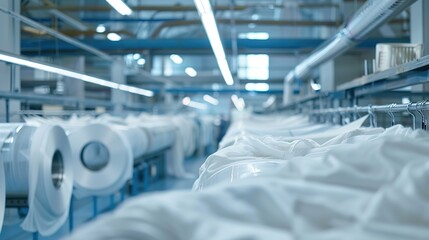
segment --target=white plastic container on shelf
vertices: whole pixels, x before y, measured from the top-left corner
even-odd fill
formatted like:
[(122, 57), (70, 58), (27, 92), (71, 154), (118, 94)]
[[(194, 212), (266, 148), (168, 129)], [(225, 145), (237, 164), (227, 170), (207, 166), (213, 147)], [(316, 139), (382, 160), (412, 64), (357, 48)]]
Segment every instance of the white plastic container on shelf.
[(396, 43), (392, 44), (376, 44), (376, 71), (382, 71), (417, 59), (421, 57), (422, 55), (423, 48), (422, 44), (411, 44)]

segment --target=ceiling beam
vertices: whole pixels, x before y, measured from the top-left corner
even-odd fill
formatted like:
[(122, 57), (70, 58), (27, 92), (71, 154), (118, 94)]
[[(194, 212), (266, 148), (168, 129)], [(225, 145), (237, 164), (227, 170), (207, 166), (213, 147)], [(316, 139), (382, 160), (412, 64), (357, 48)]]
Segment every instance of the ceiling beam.
[[(80, 5), (82, 6), (76, 5), (71, 6), (59, 6), (56, 8), (52, 6), (23, 6), (22, 9), (23, 11), (46, 10), (56, 9), (60, 11), (71, 12), (78, 12), (82, 11), (93, 12), (103, 12), (112, 11), (111, 7), (107, 5)], [(131, 9), (136, 12), (141, 11), (148, 11), (171, 12), (179, 12), (192, 11), (196, 11), (195, 5), (176, 5), (172, 6), (164, 5), (141, 5), (139, 6), (130, 6)], [(220, 5), (213, 8), (216, 10), (224, 11), (227, 10), (231, 10), (231, 8), (228, 4), (224, 6)], [(240, 11), (244, 10), (248, 8), (248, 6), (234, 6), (232, 9), (236, 11)]]
[[(241, 19), (235, 19), (235, 24), (239, 25), (243, 25), (254, 24), (259, 25), (282, 26), (290, 26), (303, 27), (318, 26), (337, 27), (341, 25), (341, 21), (314, 21), (292, 20), (263, 20)], [(194, 19), (192, 20), (185, 20), (164, 22), (155, 29), (151, 35), (151, 38), (157, 38), (160, 34), (163, 29), (173, 27), (177, 27), (195, 25), (201, 25), (201, 19)], [(231, 19), (216, 19), (217, 24), (231, 24)]]
[[(205, 38), (201, 39), (187, 39), (124, 39), (120, 41), (114, 42), (107, 40), (81, 39), (82, 43), (95, 47), (100, 50), (105, 51), (117, 52), (119, 54), (123, 54), (128, 51), (158, 50), (167, 53), (168, 51), (173, 52), (177, 50), (184, 50), (191, 51), (195, 54), (197, 52), (205, 52), (211, 49), (209, 41)], [(262, 40), (240, 39), (237, 40), (239, 50), (252, 50), (257, 51), (262, 49), (267, 50), (274, 50), (278, 51), (289, 50), (304, 50), (313, 49), (319, 46), (326, 40), (322, 39), (307, 39), (286, 38), (282, 39), (272, 39)], [(48, 54), (51, 50), (53, 52), (60, 51), (62, 55), (71, 52), (77, 54), (81, 54), (78, 48), (64, 42), (56, 42), (52, 40), (30, 39), (23, 39), (21, 42), (21, 50), (23, 54), (32, 55)], [(367, 39), (357, 46), (358, 49), (373, 49), (377, 43), (382, 42), (388, 43), (397, 42), (409, 42), (409, 38), (376, 38), (374, 39)], [(231, 39), (224, 39), (223, 44), (226, 50), (231, 49)]]

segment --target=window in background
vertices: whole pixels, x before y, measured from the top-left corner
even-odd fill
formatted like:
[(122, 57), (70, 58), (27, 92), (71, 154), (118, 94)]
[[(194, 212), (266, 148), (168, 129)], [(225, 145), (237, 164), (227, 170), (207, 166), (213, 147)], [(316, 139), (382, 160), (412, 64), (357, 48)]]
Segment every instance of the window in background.
[(246, 55), (238, 55), (238, 76), (240, 79), (257, 80), (267, 80), (269, 77), (269, 56), (266, 54), (250, 54)]

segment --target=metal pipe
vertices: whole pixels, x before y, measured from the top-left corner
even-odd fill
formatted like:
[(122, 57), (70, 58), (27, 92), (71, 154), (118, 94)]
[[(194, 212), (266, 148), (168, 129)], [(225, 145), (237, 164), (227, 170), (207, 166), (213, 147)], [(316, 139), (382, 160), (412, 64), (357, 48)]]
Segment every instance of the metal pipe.
[[(372, 105), (371, 107), (371, 111), (376, 112), (382, 112), (386, 113), (393, 112), (404, 112), (410, 109), (414, 109), (418, 108), (420, 110), (424, 111), (428, 111), (429, 109), (429, 102), (416, 102), (418, 103), (404, 104), (398, 104), (394, 105), (390, 104), (384, 105)], [(341, 114), (354, 113), (367, 113), (369, 108), (369, 106), (354, 106), (356, 107), (332, 108), (318, 110), (314, 110), (309, 112), (311, 114), (338, 114), (343, 113)]]
[[(78, 12), (82, 11), (101, 12), (112, 11), (112, 8), (108, 6), (91, 6), (85, 5), (87, 6), (58, 6), (57, 8), (50, 6), (39, 6), (23, 7), (22, 9), (23, 11), (36, 10), (47, 10), (56, 9), (60, 11), (67, 12)], [(145, 6), (130, 6), (131, 9), (136, 12), (141, 11), (160, 11), (177, 12), (192, 11), (196, 11), (195, 5), (179, 5), (175, 6), (157, 5), (147, 5)], [(228, 10), (231, 8), (227, 5), (223, 6), (218, 6), (214, 7), (214, 10), (218, 10), (223, 11)], [(242, 6), (235, 6), (233, 10), (240, 11), (245, 10), (249, 7), (241, 5)]]
[[(255, 4), (239, 5), (235, 5), (234, 10), (240, 11), (253, 8), (278, 8), (282, 9), (286, 7), (309, 8), (339, 8), (339, 5), (334, 3), (299, 3), (291, 2), (293, 3), (281, 4), (259, 3)], [(27, 11), (40, 10), (44, 10), (57, 9), (61, 11), (77, 12), (78, 11), (95, 11), (93, 12), (111, 11), (111, 8), (104, 6), (60, 6), (56, 8), (53, 6), (46, 5), (48, 6), (35, 6), (23, 7), (23, 10)], [(180, 11), (194, 11), (196, 6), (188, 5), (171, 6), (159, 5), (146, 5), (144, 6), (129, 6), (134, 11), (169, 11), (173, 12)], [(225, 5), (221, 6), (214, 6), (214, 10), (229, 10), (229, 7)]]
[[(83, 36), (81, 35), (88, 36), (92, 36), (96, 34), (101, 34), (99, 33), (98, 33), (94, 30), (81, 31), (77, 30), (65, 30), (60, 32), (63, 34), (65, 34), (68, 36)], [(126, 35), (133, 38), (136, 38), (136, 35), (133, 33), (127, 30), (118, 30), (120, 31), (115, 31), (113, 32), (122, 35)], [(103, 33), (102, 34), (106, 35), (113, 31), (107, 31)]]
[(76, 40), (58, 32), (54, 30), (36, 22), (26, 17), (14, 12), (1, 7), (0, 8), (0, 12), (2, 12), (9, 15), (15, 19), (17, 19), (26, 24), (43, 31), (68, 43), (94, 54), (95, 55), (105, 60), (112, 61), (113, 59), (111, 56), (88, 45), (82, 43)]
[(63, 13), (62, 12), (55, 9), (51, 10), (50, 9), (50, 13), (59, 19), (60, 19), (65, 22), (69, 25), (81, 31), (87, 31), (88, 29), (89, 28), (78, 20)]
[[(291, 71), (285, 76), (285, 84), (292, 84), (294, 81), (306, 79), (310, 73), (314, 68), (319, 66), (327, 61), (332, 59), (338, 56), (354, 46), (361, 41), (371, 32), (409, 6), (417, 0), (369, 0), (364, 4), (344, 27), (331, 39), (324, 43), (321, 48), (320, 48), (300, 63)], [(292, 86), (285, 90), (285, 102), (289, 101), (291, 98)]]
[[(240, 19), (236, 19), (235, 22), (238, 25), (245, 25), (252, 24), (263, 25), (294, 26), (298, 27), (301, 26), (319, 26), (338, 27), (338, 23), (335, 21), (304, 21), (282, 20), (262, 20)], [(170, 22), (165, 22), (158, 26), (154, 31), (150, 37), (154, 38), (158, 37), (161, 32), (164, 28), (173, 27), (186, 26), (193, 25), (197, 25), (201, 24), (201, 20), (197, 19), (191, 20), (185, 20)], [(231, 19), (227, 19), (216, 19), (217, 24), (230, 24)]]

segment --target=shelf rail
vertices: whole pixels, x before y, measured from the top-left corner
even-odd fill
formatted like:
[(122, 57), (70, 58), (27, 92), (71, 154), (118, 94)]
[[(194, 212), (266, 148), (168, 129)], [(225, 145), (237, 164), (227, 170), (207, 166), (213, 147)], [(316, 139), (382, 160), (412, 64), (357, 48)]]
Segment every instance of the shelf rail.
[(0, 12), (7, 14), (13, 18), (18, 20), (33, 27), (49, 34), (68, 43), (86, 51), (95, 55), (105, 60), (109, 61), (113, 61), (113, 58), (107, 54), (93, 47), (83, 43), (79, 41), (65, 35), (52, 29), (34, 21), (22, 15), (6, 9), (1, 7), (0, 8)]

